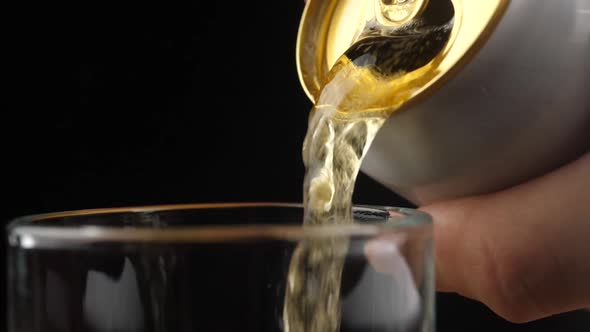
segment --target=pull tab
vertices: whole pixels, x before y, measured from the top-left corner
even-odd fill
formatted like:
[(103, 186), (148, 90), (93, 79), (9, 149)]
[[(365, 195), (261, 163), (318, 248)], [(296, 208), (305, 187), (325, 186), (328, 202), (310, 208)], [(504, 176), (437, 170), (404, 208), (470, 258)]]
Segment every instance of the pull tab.
[(406, 22), (417, 16), (418, 14), (428, 1), (429, 0), (376, 0), (377, 17), (379, 22), (384, 25), (394, 24), (398, 25)]

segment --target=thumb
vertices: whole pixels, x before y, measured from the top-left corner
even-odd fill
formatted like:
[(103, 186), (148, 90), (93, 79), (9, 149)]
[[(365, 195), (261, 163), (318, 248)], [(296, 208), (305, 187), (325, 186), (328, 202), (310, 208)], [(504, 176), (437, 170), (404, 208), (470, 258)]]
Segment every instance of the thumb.
[(563, 312), (590, 306), (590, 154), (577, 161), (545, 176), (528, 183), (494, 194), (425, 206), (421, 210), (430, 213), (434, 218), (438, 290), (451, 291), (483, 302), (498, 314), (513, 322), (524, 322)]

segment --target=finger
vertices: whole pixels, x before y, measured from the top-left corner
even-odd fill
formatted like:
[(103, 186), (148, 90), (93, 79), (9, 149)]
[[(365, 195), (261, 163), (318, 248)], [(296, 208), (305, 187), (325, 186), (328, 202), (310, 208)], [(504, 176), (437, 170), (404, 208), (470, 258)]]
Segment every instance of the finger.
[(410, 274), (405, 272), (410, 270), (403, 256), (398, 248), (403, 245), (403, 239), (395, 235), (383, 236), (379, 238), (369, 241), (365, 247), (364, 246), (365, 255), (368, 259), (372, 267), (378, 272), (391, 275), (399, 272), (400, 273), (406, 275)]
[(482, 301), (503, 317), (516, 322), (524, 322), (558, 313), (590, 306), (590, 219), (590, 153), (579, 160), (541, 178), (496, 194), (433, 205), (421, 208), (434, 217), (438, 289), (445, 291), (452, 291)]
[[(421, 295), (421, 281), (424, 279), (416, 274), (421, 272), (422, 260), (412, 262), (401, 250), (406, 242), (400, 234), (391, 234), (370, 240), (364, 247), (364, 253), (373, 269), (366, 269), (352, 294), (357, 293), (366, 298), (382, 299), (386, 296), (393, 300), (389, 308), (376, 309), (364, 301), (358, 301), (359, 305), (353, 314), (356, 320), (369, 320), (374, 322), (380, 322), (382, 326), (391, 325), (392, 322), (399, 327), (404, 326), (410, 326), (412, 322), (419, 318), (423, 310), (423, 303)], [(370, 297), (366, 294), (375, 294)]]

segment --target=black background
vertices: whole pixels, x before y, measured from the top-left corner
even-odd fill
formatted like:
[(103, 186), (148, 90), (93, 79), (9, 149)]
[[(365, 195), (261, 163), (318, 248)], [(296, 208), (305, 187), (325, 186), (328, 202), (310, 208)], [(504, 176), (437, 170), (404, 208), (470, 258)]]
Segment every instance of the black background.
[[(16, 18), (4, 37), (4, 53), (8, 55), (1, 127), (4, 204), (0, 210), (2, 221), (24, 214), (88, 208), (178, 203), (264, 201), (299, 202), (302, 195), (303, 168), (300, 151), (307, 124), (307, 115), (311, 105), (300, 86), (295, 65), (295, 40), (303, 3), (297, 0), (221, 1), (146, 4), (87, 2), (70, 7), (52, 4), (46, 8), (20, 8), (14, 12)], [(438, 294), (438, 331), (585, 331), (590, 329), (590, 314), (573, 313), (523, 325), (510, 324), (497, 317), (482, 305), (455, 295)], [(410, 206), (407, 202), (361, 174), (355, 196), (356, 203)]]

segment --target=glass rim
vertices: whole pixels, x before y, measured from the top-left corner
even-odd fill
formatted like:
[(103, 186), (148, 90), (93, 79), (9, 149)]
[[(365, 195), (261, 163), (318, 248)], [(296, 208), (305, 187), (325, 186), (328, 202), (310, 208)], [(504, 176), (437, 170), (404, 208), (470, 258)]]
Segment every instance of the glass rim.
[(97, 243), (218, 243), (249, 240), (289, 240), (314, 239), (354, 236), (377, 236), (383, 233), (422, 231), (430, 229), (432, 222), (431, 215), (413, 208), (354, 204), (353, 209), (369, 209), (385, 212), (389, 215), (388, 219), (395, 222), (366, 223), (360, 224), (304, 225), (267, 224), (199, 225), (175, 226), (159, 228), (145, 227), (80, 225), (70, 226), (35, 225), (35, 222), (68, 217), (98, 216), (109, 214), (131, 214), (231, 208), (303, 208), (302, 204), (298, 203), (254, 202), (250, 203), (207, 203), (185, 204), (155, 205), (75, 210), (27, 215), (14, 218), (9, 222), (6, 228), (10, 246), (28, 249), (40, 247), (64, 247)]

